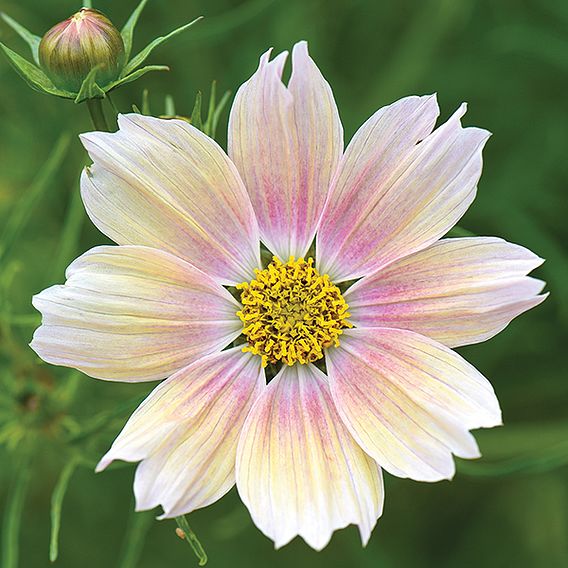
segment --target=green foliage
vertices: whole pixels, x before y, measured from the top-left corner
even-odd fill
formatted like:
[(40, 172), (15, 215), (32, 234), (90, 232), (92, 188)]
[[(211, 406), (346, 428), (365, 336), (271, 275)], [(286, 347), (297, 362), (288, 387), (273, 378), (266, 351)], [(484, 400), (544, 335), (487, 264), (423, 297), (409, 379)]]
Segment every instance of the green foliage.
[[(551, 296), (542, 306), (516, 320), (494, 340), (459, 350), (492, 381), (503, 406), (504, 427), (475, 433), (484, 458), (472, 461), (458, 460), (458, 471), (452, 483), (420, 484), (386, 475), (386, 510), (365, 550), (353, 527), (337, 533), (323, 553), (314, 553), (298, 540), (279, 551), (256, 529), (234, 490), (213, 506), (192, 513), (189, 520), (207, 549), (210, 566), (296, 568), (365, 567), (396, 568), (563, 568), (568, 565), (568, 453), (567, 440), (568, 367), (564, 350), (568, 337), (568, 272), (566, 204), (568, 129), (566, 35), (568, 4), (562, 0), (507, 2), (484, 0), (403, 0), (396, 2), (321, 0), (194, 0), (190, 10), (206, 19), (162, 51), (166, 65), (137, 68), (113, 85), (112, 101), (119, 111), (128, 112), (135, 100), (144, 114), (188, 117), (225, 144), (229, 93), (217, 100), (214, 84), (207, 100), (207, 87), (215, 79), (221, 92), (237, 89), (255, 70), (259, 55), (269, 47), (288, 50), (298, 39), (308, 39), (312, 55), (333, 87), (348, 138), (379, 107), (405, 95), (438, 92), (444, 119), (465, 99), (470, 105), (463, 122), (492, 130), (476, 200), (452, 236), (497, 235), (526, 246), (548, 260), (534, 275), (547, 281)], [(87, 218), (78, 193), (78, 173), (86, 158), (76, 135), (91, 129), (86, 109), (34, 94), (9, 65), (20, 69), (36, 89), (53, 89), (18, 52), (32, 48), (35, 36), (5, 16), (0, 25), (4, 55), (0, 61), (0, 476), (1, 568), (44, 568), (57, 555), (54, 566), (65, 568), (154, 568), (197, 565), (187, 546), (176, 537), (174, 520), (152, 521), (160, 512), (133, 513), (132, 499), (133, 464), (118, 463), (95, 476), (95, 465), (152, 385), (108, 383), (41, 363), (27, 345), (40, 318), (30, 305), (30, 297), (46, 286), (62, 283), (66, 264), (89, 247), (108, 243)], [(189, 6), (185, 0), (140, 4), (129, 20), (133, 4), (100, 0), (95, 7), (125, 23), (122, 34), (131, 56), (134, 30), (140, 45), (150, 44), (160, 29), (177, 29)], [(45, 30), (80, 5), (59, 0), (6, 0), (2, 9), (35, 30)], [(172, 69), (172, 73), (145, 76), (146, 95), (134, 81), (148, 71)], [(194, 94), (201, 90), (205, 94), (194, 117)]]
[(158, 37), (151, 42), (135, 56), (129, 60), (132, 47), (134, 30), (147, 0), (142, 0), (128, 19), (121, 32), (125, 48), (125, 62), (118, 79), (101, 83), (101, 78), (97, 76), (102, 69), (101, 65), (92, 68), (83, 81), (78, 92), (71, 92), (56, 87), (39, 66), (38, 48), (41, 38), (33, 34), (23, 26), (6, 14), (0, 13), (4, 21), (22, 38), (27, 42), (31, 50), (35, 64), (31, 63), (0, 42), (0, 47), (16, 71), (31, 88), (42, 93), (69, 99), (73, 99), (76, 104), (97, 98), (105, 98), (109, 92), (120, 86), (134, 81), (151, 71), (157, 71), (170, 70), (166, 65), (151, 65), (140, 68), (155, 48), (163, 44), (188, 29), (203, 18), (199, 17), (188, 23), (175, 29), (165, 36)]
[(131, 53), (133, 40), (134, 31), (137, 24), (140, 16), (148, 0), (142, 0), (133, 12), (125, 24), (121, 32), (122, 37), (125, 49), (125, 58), (128, 62)]
[(190, 119), (191, 123), (197, 128), (201, 130), (203, 129), (202, 116), (201, 117), (202, 97), (202, 92), (198, 91), (193, 108)]
[(51, 81), (40, 68), (34, 65), (0, 42), (0, 47), (16, 71), (26, 82), (32, 89), (45, 94), (49, 94), (65, 98), (72, 98), (72, 93), (65, 91), (54, 86)]
[(197, 128), (201, 130), (209, 136), (215, 139), (218, 124), (222, 113), (227, 105), (230, 95), (229, 91), (225, 92), (219, 101), (216, 100), (216, 81), (212, 81), (207, 114), (207, 118), (203, 122), (202, 113), (202, 95), (201, 90), (197, 92), (193, 109), (191, 113), (190, 122)]
[(203, 18), (199, 17), (192, 21), (174, 30), (165, 36), (158, 37), (149, 44), (135, 56), (126, 64), (122, 74), (122, 76), (127, 76), (143, 64), (155, 48), (159, 46), (185, 31)]
[(5, 22), (29, 45), (34, 62), (39, 66), (39, 56), (38, 54), (41, 38), (33, 34), (5, 13), (0, 13), (0, 15)]
[(106, 92), (97, 84), (96, 79), (100, 66), (94, 66), (84, 79), (78, 92), (74, 100), (76, 104), (92, 99), (99, 98), (104, 98)]

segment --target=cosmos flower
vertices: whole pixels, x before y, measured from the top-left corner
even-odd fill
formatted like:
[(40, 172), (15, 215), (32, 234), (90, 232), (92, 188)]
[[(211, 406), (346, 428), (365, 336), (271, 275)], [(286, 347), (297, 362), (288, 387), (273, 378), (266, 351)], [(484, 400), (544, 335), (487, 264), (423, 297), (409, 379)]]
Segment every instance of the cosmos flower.
[[(163, 507), (163, 517), (174, 517), (214, 503), (235, 484), (256, 525), (280, 547), (298, 535), (316, 550), (326, 546), (334, 530), (354, 523), (366, 543), (383, 507), (382, 471), (420, 481), (450, 479), (455, 473), (454, 457), (477, 458), (480, 454), (470, 429), (501, 425), (500, 407), (489, 381), (450, 348), (484, 341), (502, 330), (516, 316), (541, 302), (543, 283), (526, 275), (542, 261), (529, 250), (494, 237), (443, 238), (473, 202), (482, 167), (481, 153), (489, 132), (460, 126), (465, 106), (434, 130), (439, 111), (435, 96), (410, 96), (379, 110), (360, 128), (344, 152), (342, 127), (332, 93), (301, 41), (292, 51), (292, 76), (287, 86), (280, 80), (287, 54), (261, 56), (259, 68), (237, 93), (230, 116), (228, 155), (211, 139), (187, 123), (132, 114), (120, 116), (118, 133), (88, 132), (81, 138), (93, 162), (81, 178), (82, 196), (90, 218), (99, 229), (119, 245), (94, 247), (69, 266), (66, 285), (48, 288), (33, 299), (44, 320), (31, 342), (34, 350), (47, 362), (73, 367), (101, 380), (138, 382), (163, 379), (132, 416), (96, 469), (103, 470), (115, 459), (138, 462), (134, 484), (137, 510)], [(261, 263), (260, 242), (274, 255)]]

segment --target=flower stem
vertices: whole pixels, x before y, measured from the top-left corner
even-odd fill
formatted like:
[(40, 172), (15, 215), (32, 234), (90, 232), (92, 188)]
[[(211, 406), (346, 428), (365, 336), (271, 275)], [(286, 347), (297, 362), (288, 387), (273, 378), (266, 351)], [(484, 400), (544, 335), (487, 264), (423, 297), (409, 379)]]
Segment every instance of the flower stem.
[(108, 132), (109, 130), (108, 126), (103, 110), (102, 103), (102, 99), (99, 98), (87, 99), (87, 105), (93, 125), (96, 130)]
[(207, 555), (197, 537), (190, 527), (185, 515), (180, 516), (175, 518), (176, 522), (181, 530), (181, 534), (183, 534), (183, 539), (187, 541), (187, 542), (193, 550), (198, 559), (198, 565), (203, 566), (207, 563), (208, 559)]

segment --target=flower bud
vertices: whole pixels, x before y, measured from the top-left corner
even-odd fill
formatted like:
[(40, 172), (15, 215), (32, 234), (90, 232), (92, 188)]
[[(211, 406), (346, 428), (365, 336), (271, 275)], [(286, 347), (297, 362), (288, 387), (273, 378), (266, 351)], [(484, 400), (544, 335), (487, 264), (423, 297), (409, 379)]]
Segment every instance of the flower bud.
[(79, 12), (50, 29), (43, 37), (39, 46), (39, 62), (56, 87), (73, 92), (79, 91), (83, 80), (94, 67), (98, 67), (96, 81), (101, 87), (118, 78), (124, 64), (125, 55), (124, 44), (120, 33), (106, 16), (94, 9), (82, 8)]

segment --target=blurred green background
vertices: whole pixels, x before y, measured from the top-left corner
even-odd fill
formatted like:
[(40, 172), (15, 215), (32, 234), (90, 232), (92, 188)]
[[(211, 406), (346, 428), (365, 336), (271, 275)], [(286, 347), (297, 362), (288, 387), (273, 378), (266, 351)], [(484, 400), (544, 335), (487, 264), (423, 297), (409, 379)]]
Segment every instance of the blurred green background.
[[(255, 70), (259, 55), (270, 46), (283, 51), (302, 38), (333, 87), (348, 137), (377, 108), (405, 95), (438, 92), (444, 119), (464, 100), (470, 104), (464, 123), (492, 130), (478, 197), (460, 225), (478, 235), (499, 235), (530, 248), (548, 261), (534, 274), (547, 281), (552, 296), (539, 308), (519, 318), (491, 342), (459, 350), (493, 382), (503, 408), (505, 427), (477, 433), (485, 457), (475, 462), (459, 462), (455, 481), (424, 485), (387, 476), (386, 510), (365, 550), (354, 527), (336, 533), (326, 550), (316, 554), (298, 539), (279, 552), (254, 526), (234, 490), (215, 505), (189, 515), (189, 521), (209, 555), (209, 566), (330, 567), (334, 566), (396, 568), (488, 567), (556, 568), (568, 566), (568, 371), (566, 345), (568, 338), (568, 158), (568, 2), (564, 0), (248, 0), (152, 0), (139, 23), (134, 48), (201, 14), (207, 19), (153, 54), (148, 63), (170, 64), (171, 73), (151, 75), (118, 91), (113, 100), (122, 112), (141, 101), (143, 87), (148, 89), (155, 114), (162, 113), (165, 94), (173, 94), (180, 114), (190, 114), (196, 90), (207, 90), (213, 79), (232, 92)], [(135, 467), (126, 465), (95, 476), (92, 467), (111, 442), (137, 401), (151, 386), (108, 384), (40, 363), (26, 345), (39, 319), (30, 305), (30, 296), (50, 284), (62, 282), (65, 265), (79, 253), (107, 240), (91, 226), (77, 198), (79, 168), (85, 159), (76, 135), (91, 128), (86, 107), (32, 92), (0, 57), (0, 245), (0, 502), (3, 526), (0, 556), (7, 564), (19, 529), (19, 567), (34, 568), (49, 566), (50, 501), (61, 472), (71, 474), (70, 461), (81, 461), (71, 477), (63, 505), (57, 567), (159, 568), (197, 565), (189, 547), (174, 535), (174, 521), (153, 521), (154, 513), (134, 514), (131, 484)], [(0, 8), (39, 35), (80, 7), (71, 0), (0, 0)], [(134, 6), (134, 1), (96, 3), (120, 28)], [(0, 40), (28, 57), (27, 47), (5, 23), (0, 23)], [(217, 138), (225, 144), (226, 112)]]

